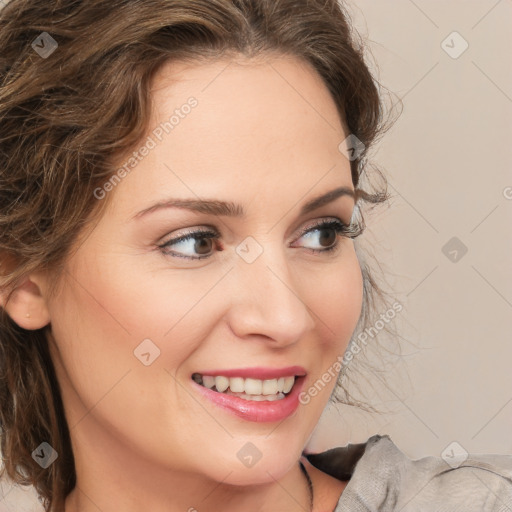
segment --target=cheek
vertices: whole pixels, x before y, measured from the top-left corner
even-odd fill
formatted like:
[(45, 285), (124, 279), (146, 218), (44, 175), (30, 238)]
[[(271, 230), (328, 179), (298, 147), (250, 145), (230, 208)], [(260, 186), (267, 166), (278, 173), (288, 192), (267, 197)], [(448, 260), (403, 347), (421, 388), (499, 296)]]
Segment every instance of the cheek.
[(309, 300), (308, 305), (312, 310), (311, 314), (315, 317), (319, 331), (319, 341), (325, 345), (325, 349), (331, 358), (338, 354), (342, 354), (347, 346), (356, 326), (362, 310), (363, 288), (363, 280), (360, 265), (351, 240), (347, 240), (347, 244), (342, 248), (345, 252), (337, 264), (333, 265), (332, 269), (327, 270), (323, 269), (319, 271), (314, 283), (307, 283)]
[(363, 291), (363, 279), (360, 265), (354, 249), (351, 250), (349, 260), (343, 271), (343, 275), (342, 284), (338, 292), (340, 297), (340, 306), (343, 308), (340, 312), (338, 309), (338, 314), (342, 316), (346, 323), (345, 327), (343, 328), (344, 336), (347, 340), (351, 337), (356, 326), (362, 311)]
[(328, 270), (322, 269), (318, 272), (315, 279), (309, 278), (305, 284), (309, 291), (304, 297), (316, 321), (315, 344), (307, 348), (311, 351), (308, 359), (313, 364), (311, 374), (306, 382), (300, 399), (305, 420), (311, 432), (314, 429), (336, 385), (341, 366), (340, 362), (347, 347), (361, 314), (363, 293), (363, 279), (359, 262), (351, 240), (346, 240), (343, 247), (344, 253)]
[[(117, 352), (119, 358), (127, 362), (134, 357), (133, 352), (143, 340), (150, 339), (162, 350), (173, 356), (166, 348), (171, 345), (177, 361), (170, 360), (166, 363), (179, 362), (181, 351), (191, 352), (195, 347), (190, 343), (200, 331), (201, 323), (207, 323), (209, 309), (207, 300), (203, 300), (208, 292), (219, 280), (223, 274), (222, 270), (216, 271), (199, 269), (189, 272), (167, 268), (142, 268), (136, 257), (124, 256), (107, 261), (105, 257), (100, 260), (88, 258), (94, 265), (74, 266), (73, 279), (69, 278), (58, 301), (56, 316), (68, 322), (70, 330), (75, 326), (90, 339), (90, 345), (100, 346), (103, 351)], [(65, 312), (60, 310), (63, 303), (68, 305)]]
[(71, 268), (61, 293), (50, 308), (52, 333), (58, 345), (61, 358), (72, 384), (87, 407), (91, 406), (127, 372), (132, 372), (127, 380), (134, 383), (130, 393), (136, 393), (151, 386), (162, 390), (162, 380), (166, 381), (165, 389), (171, 377), (209, 335), (217, 314), (216, 306), (208, 297), (208, 293), (222, 277), (226, 271), (205, 268), (187, 272), (182, 270), (141, 268), (134, 257), (126, 256), (113, 258), (88, 256), (87, 261), (77, 261)]
[[(135, 445), (153, 457), (157, 454), (168, 462), (177, 449), (170, 440), (196, 435), (190, 427), (199, 410), (191, 409), (189, 396), (173, 376), (208, 336), (216, 313), (214, 301), (208, 300), (208, 292), (223, 275), (223, 271), (174, 272), (163, 270), (145, 272), (142, 268), (133, 267), (133, 260), (118, 258), (115, 266), (109, 266), (90, 257), (88, 265), (75, 265), (51, 307), (52, 333), (59, 351), (54, 355), (62, 366), (58, 373), (67, 410), (67, 418), (71, 428), (78, 424), (85, 432), (101, 424), (101, 432), (115, 432), (117, 437)], [(168, 441), (167, 452), (162, 451), (162, 440)], [(188, 411), (180, 416), (175, 414), (176, 409)], [(155, 433), (150, 440), (146, 439), (148, 430)], [(145, 344), (143, 350), (137, 350), (143, 340)]]

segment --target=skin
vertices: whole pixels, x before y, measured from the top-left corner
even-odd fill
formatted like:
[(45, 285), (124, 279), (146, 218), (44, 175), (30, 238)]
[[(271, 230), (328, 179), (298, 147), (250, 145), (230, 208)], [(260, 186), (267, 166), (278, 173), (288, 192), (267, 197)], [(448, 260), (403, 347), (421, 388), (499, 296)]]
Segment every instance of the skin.
[[(65, 512), (153, 511), (309, 511), (309, 494), (298, 462), (336, 383), (333, 378), (309, 403), (280, 423), (254, 423), (225, 412), (198, 394), (191, 385), (191, 373), (216, 368), (301, 365), (307, 370), (306, 390), (344, 353), (361, 312), (363, 282), (352, 239), (338, 235), (338, 251), (313, 254), (311, 248), (321, 249), (332, 242), (322, 242), (320, 231), (313, 231), (308, 239), (300, 231), (320, 220), (337, 218), (348, 224), (355, 202), (347, 195), (299, 218), (299, 209), (306, 201), (343, 185), (353, 189), (348, 159), (337, 148), (347, 134), (324, 82), (307, 63), (286, 55), (262, 59), (232, 58), (197, 64), (167, 63), (155, 77), (152, 87), (153, 110), (150, 130), (167, 118), (192, 95), (199, 103), (109, 194), (109, 208), (67, 262), (61, 285), (55, 296), (48, 296), (49, 274), (35, 273), (22, 283), (5, 309), (25, 329), (36, 329), (51, 323), (50, 348), (61, 389), (76, 462), (77, 486), (66, 501)], [(246, 219), (214, 216), (175, 208), (163, 209), (131, 221), (131, 216), (166, 197), (194, 199), (198, 197), (237, 202), (247, 211)], [(346, 484), (316, 469), (303, 458), (315, 489), (314, 512), (333, 510)], [(156, 246), (199, 227), (218, 230), (221, 236), (201, 252), (189, 241), (167, 249), (193, 256), (210, 253), (210, 259), (189, 260), (167, 254)], [(134, 350), (147, 337), (160, 349), (160, 355), (147, 367), (134, 356)], [(250, 235), (264, 250), (250, 265), (237, 254), (236, 247)], [(263, 454), (255, 465), (246, 469), (236, 454), (249, 441)]]

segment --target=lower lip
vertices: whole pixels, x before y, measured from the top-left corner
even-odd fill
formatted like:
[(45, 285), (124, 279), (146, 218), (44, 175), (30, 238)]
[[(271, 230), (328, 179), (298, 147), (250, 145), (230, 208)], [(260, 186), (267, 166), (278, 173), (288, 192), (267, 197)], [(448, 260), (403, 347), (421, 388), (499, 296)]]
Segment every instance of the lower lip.
[(272, 422), (281, 421), (287, 418), (297, 410), (299, 403), (298, 397), (302, 388), (305, 376), (297, 377), (290, 393), (280, 400), (270, 401), (250, 401), (231, 395), (214, 391), (199, 384), (192, 380), (193, 386), (206, 398), (218, 406), (231, 413), (248, 421), (259, 422)]

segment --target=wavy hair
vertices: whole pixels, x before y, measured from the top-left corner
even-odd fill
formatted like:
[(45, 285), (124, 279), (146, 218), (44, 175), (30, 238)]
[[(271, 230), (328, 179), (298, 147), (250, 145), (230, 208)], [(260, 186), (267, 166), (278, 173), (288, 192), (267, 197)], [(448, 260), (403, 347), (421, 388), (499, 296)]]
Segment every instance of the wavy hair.
[[(383, 174), (367, 162), (367, 152), (385, 127), (383, 105), (377, 83), (365, 62), (365, 47), (352, 30), (347, 9), (336, 0), (108, 0), (11, 0), (0, 12), (0, 264), (0, 291), (9, 300), (16, 285), (33, 272), (43, 270), (53, 273), (52, 294), (68, 256), (87, 227), (102, 216), (109, 200), (97, 201), (93, 191), (115, 173), (114, 160), (134, 148), (147, 131), (151, 104), (149, 90), (152, 77), (169, 60), (187, 60), (198, 63), (230, 55), (251, 57), (275, 54), (296, 56), (310, 63), (325, 83), (346, 126), (364, 145), (364, 150), (349, 165), (359, 201), (373, 207), (390, 199)], [(63, 511), (65, 499), (76, 484), (74, 459), (59, 386), (49, 354), (47, 337), (51, 324), (36, 330), (21, 329), (0, 307), (0, 421), (3, 470), (15, 483), (34, 486), (46, 511)], [(363, 309), (354, 336), (369, 323), (378, 298), (386, 298), (366, 264), (360, 259), (363, 276)], [(44, 439), (60, 454), (52, 465), (43, 470), (30, 455)], [(44, 58), (35, 51), (34, 40), (45, 31), (58, 43), (58, 49)], [(352, 404), (341, 378), (331, 399)], [(378, 183), (372, 183), (370, 170), (377, 171)]]

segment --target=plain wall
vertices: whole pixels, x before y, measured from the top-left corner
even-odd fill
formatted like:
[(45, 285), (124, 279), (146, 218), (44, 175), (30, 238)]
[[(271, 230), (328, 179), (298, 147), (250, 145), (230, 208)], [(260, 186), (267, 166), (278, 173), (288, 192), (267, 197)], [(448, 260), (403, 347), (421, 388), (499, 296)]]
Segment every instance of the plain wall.
[[(367, 414), (346, 406), (328, 408), (310, 444), (311, 451), (365, 440), (374, 433), (387, 434), (408, 456), (441, 455), (446, 447), (455, 440), (469, 453), (512, 453), (512, 164), (512, 61), (509, 56), (512, 45), (512, 1), (461, 0), (457, 1), (360, 0), (350, 3), (350, 11), (378, 66), (375, 71), (381, 84), (402, 99), (403, 113), (376, 146), (373, 159), (385, 172), (393, 198), (389, 207), (375, 214), (367, 224), (373, 252), (388, 269), (396, 298), (405, 308), (395, 320), (399, 333), (416, 345), (403, 342), (404, 354), (398, 366), (378, 375), (366, 375), (376, 389), (375, 404), (393, 410), (387, 414)], [(468, 47), (458, 58), (451, 58), (441, 45), (454, 30), (467, 41)], [(463, 47), (463, 40), (451, 35), (445, 43), (452, 54)], [(458, 239), (443, 250), (444, 246), (454, 237)]]

